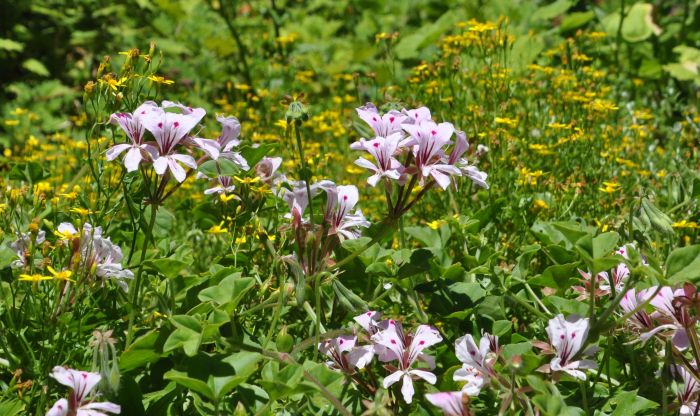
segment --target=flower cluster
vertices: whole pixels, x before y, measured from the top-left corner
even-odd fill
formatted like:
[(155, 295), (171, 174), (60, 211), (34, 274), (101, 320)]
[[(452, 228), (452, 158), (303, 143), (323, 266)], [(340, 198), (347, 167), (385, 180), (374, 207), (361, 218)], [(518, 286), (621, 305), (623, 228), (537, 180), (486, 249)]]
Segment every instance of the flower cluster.
[[(199, 162), (192, 156), (194, 147), (203, 151), (206, 159), (217, 160), (221, 158), (230, 160), (242, 170), (249, 170), (248, 162), (233, 149), (239, 145), (240, 123), (235, 117), (218, 116), (217, 120), (221, 125), (222, 132), (216, 140), (194, 137), (191, 133), (207, 113), (203, 108), (194, 108), (165, 100), (160, 107), (155, 102), (147, 101), (130, 113), (125, 112), (112, 114), (110, 119), (111, 123), (119, 125), (126, 135), (130, 143), (117, 144), (108, 149), (106, 156), (108, 161), (112, 161), (125, 151), (124, 164), (128, 172), (136, 171), (142, 162), (151, 163), (156, 173), (162, 177), (168, 170), (180, 184), (186, 179), (187, 173), (182, 165), (196, 170)], [(146, 141), (145, 132), (150, 133), (155, 141)]]
[(71, 264), (76, 272), (80, 270), (84, 271), (86, 275), (93, 275), (105, 279), (113, 279), (125, 291), (129, 290), (126, 280), (135, 277), (131, 271), (122, 267), (121, 263), (123, 255), (120, 247), (111, 242), (110, 238), (102, 236), (102, 227), (94, 227), (88, 223), (83, 224), (80, 233), (73, 224), (65, 222), (59, 225), (56, 232), (59, 239), (67, 243), (71, 251)]
[(328, 340), (318, 345), (320, 350), (332, 360), (327, 363), (332, 368), (339, 369), (349, 374), (353, 374), (356, 368), (361, 369), (367, 367), (376, 355), (378, 361), (385, 363), (384, 368), (390, 373), (384, 377), (382, 385), (387, 388), (400, 381), (402, 382), (401, 393), (406, 403), (411, 403), (415, 392), (413, 384), (415, 380), (421, 379), (431, 384), (435, 383), (437, 379), (435, 375), (423, 367), (418, 367), (418, 361), (426, 364), (428, 369), (435, 369), (435, 361), (433, 357), (424, 353), (424, 350), (442, 341), (442, 337), (436, 329), (427, 325), (420, 325), (412, 332), (405, 332), (401, 323), (392, 319), (380, 321), (381, 315), (374, 311), (369, 311), (354, 318), (363, 328), (370, 343), (366, 345), (357, 345), (357, 336), (343, 336)]
[[(359, 166), (367, 169), (374, 173), (367, 181), (371, 186), (376, 186), (380, 180), (395, 180), (401, 185), (406, 184), (409, 177), (417, 178), (419, 185), (425, 188), (435, 183), (443, 189), (448, 187), (452, 176), (467, 176), (480, 186), (487, 188), (487, 174), (479, 170), (475, 165), (471, 165), (462, 157), (469, 147), (465, 133), (456, 130), (450, 122), (437, 123), (432, 119), (430, 110), (425, 107), (403, 111), (392, 110), (382, 115), (372, 103), (368, 103), (364, 106), (356, 109), (358, 116), (371, 127), (374, 137), (369, 140), (362, 138), (351, 145), (351, 149), (367, 152), (375, 162), (361, 157), (354, 162)], [(456, 141), (454, 145), (451, 139), (456, 134)], [(450, 154), (445, 151), (451, 146)], [(404, 158), (403, 164), (398, 160)]]
[(89, 398), (90, 394), (101, 380), (100, 374), (63, 368), (65, 367), (55, 366), (50, 376), (61, 384), (71, 389), (68, 399), (64, 398), (57, 400), (45, 416), (107, 416), (108, 413), (115, 414), (121, 414), (121, 406), (108, 402), (95, 402), (93, 398)]
[[(603, 271), (598, 273), (593, 283), (595, 286), (594, 293), (596, 297), (607, 296), (613, 296), (623, 292), (625, 288), (626, 282), (630, 274), (630, 271), (626, 263), (622, 262), (609, 271)], [(574, 286), (573, 290), (580, 293), (579, 300), (589, 299), (591, 288), (591, 273), (579, 269), (583, 286)], [(615, 253), (621, 256), (626, 260), (629, 260), (629, 249), (634, 245), (628, 244), (617, 249)]]

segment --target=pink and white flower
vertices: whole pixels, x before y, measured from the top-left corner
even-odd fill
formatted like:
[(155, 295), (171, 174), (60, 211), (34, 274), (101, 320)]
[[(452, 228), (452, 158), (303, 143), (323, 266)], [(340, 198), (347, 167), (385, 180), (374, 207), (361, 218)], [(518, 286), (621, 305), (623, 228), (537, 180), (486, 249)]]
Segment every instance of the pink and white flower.
[(374, 175), (370, 176), (367, 181), (373, 188), (383, 178), (398, 180), (402, 177), (403, 166), (395, 157), (400, 143), (403, 137), (401, 133), (394, 133), (386, 137), (379, 136), (371, 140), (357, 142), (350, 147), (357, 150), (366, 150), (374, 159), (376, 164), (367, 159), (361, 157), (356, 160), (355, 164), (374, 172)]
[(402, 112), (406, 117), (404, 124), (418, 124), (423, 121), (427, 121), (432, 120), (430, 110), (426, 107), (420, 107), (415, 109), (403, 109)]
[(407, 117), (406, 115), (393, 109), (382, 116), (372, 102), (368, 103), (364, 106), (356, 109), (358, 116), (370, 126), (374, 132), (375, 136), (385, 137), (401, 131), (401, 125)]
[(354, 213), (351, 212), (359, 200), (359, 193), (357, 189), (354, 185), (345, 185), (341, 186), (326, 187), (327, 197), (326, 219), (330, 226), (329, 235), (337, 234), (348, 239), (354, 239), (360, 236), (360, 228), (368, 228), (370, 224), (358, 208)]
[[(677, 375), (679, 375), (682, 381), (682, 388), (678, 391), (677, 395), (679, 402), (681, 405), (679, 412), (679, 416), (693, 416), (697, 414), (696, 410), (698, 401), (697, 396), (697, 392), (700, 391), (700, 385), (693, 374), (681, 365), (676, 365), (672, 367)], [(691, 364), (695, 367), (694, 363)]]
[(458, 359), (463, 363), (462, 367), (454, 373), (453, 378), (456, 381), (462, 381), (466, 382), (462, 389), (463, 392), (470, 396), (477, 396), (480, 392), (481, 388), (489, 383), (491, 378), (495, 373), (493, 367), (499, 350), (498, 345), (498, 337), (483, 332), (478, 348), (472, 335), (468, 334), (457, 339), (455, 343), (455, 349)]
[(596, 368), (596, 363), (590, 360), (583, 359), (579, 360), (574, 359), (580, 352), (584, 344), (588, 334), (589, 326), (589, 322), (588, 318), (581, 318), (576, 315), (572, 315), (566, 318), (560, 314), (550, 320), (546, 330), (548, 334), (550, 343), (555, 351), (555, 356), (550, 362), (549, 367), (552, 372), (564, 372), (580, 380), (586, 380), (586, 375), (581, 369), (591, 369)]
[(457, 391), (455, 392), (443, 392), (427, 394), (425, 396), (430, 403), (440, 408), (445, 416), (471, 416), (468, 405), (468, 398), (463, 391)]
[(156, 139), (158, 150), (158, 155), (153, 164), (157, 175), (163, 175), (168, 169), (178, 182), (183, 182), (187, 175), (180, 163), (192, 169), (197, 169), (197, 163), (191, 155), (175, 153), (176, 148), (180, 142), (187, 138), (191, 130), (199, 123), (206, 113), (204, 109), (187, 107), (175, 104), (175, 107), (188, 109), (182, 113), (166, 112), (163, 108), (157, 107), (143, 115), (141, 121), (144, 126)]
[(372, 341), (385, 347), (393, 356), (393, 360), (398, 360), (398, 368), (392, 367), (395, 371), (383, 379), (383, 388), (387, 388), (402, 379), (402, 386), (401, 391), (405, 401), (411, 404), (414, 393), (413, 380), (420, 378), (431, 384), (436, 382), (436, 376), (428, 371), (412, 368), (417, 359), (428, 363), (430, 368), (434, 368), (434, 358), (423, 354), (423, 350), (442, 341), (442, 337), (436, 329), (427, 325), (420, 325), (414, 333), (404, 333), (400, 324), (390, 319), (388, 328), (372, 336)]
[(194, 143), (204, 151), (212, 160), (216, 160), (220, 158), (225, 158), (231, 160), (243, 170), (249, 170), (249, 166), (246, 160), (240, 153), (231, 150), (241, 144), (239, 138), (241, 127), (239, 120), (235, 117), (217, 116), (217, 121), (221, 124), (222, 130), (217, 140), (198, 138), (193, 139)]
[(92, 391), (101, 380), (100, 374), (74, 370), (56, 366), (50, 375), (53, 378), (61, 384), (71, 388), (69, 399), (61, 399), (56, 402), (48, 412), (46, 416), (66, 416), (70, 415), (83, 416), (107, 416), (108, 413), (115, 414), (120, 414), (121, 410), (121, 406), (108, 402), (94, 402), (88, 397)]
[(685, 291), (681, 288), (674, 290), (670, 287), (665, 286), (657, 291), (657, 287), (652, 287), (646, 290), (650, 293), (657, 293), (649, 302), (655, 310), (650, 316), (661, 324), (645, 335), (648, 338), (662, 331), (669, 331), (672, 336), (672, 342), (678, 349), (685, 350), (690, 346), (690, 341), (685, 328), (695, 324), (694, 323), (688, 312), (687, 308), (681, 304), (673, 301), (677, 297), (684, 297)]
[(402, 126), (406, 132), (410, 134), (410, 137), (401, 142), (401, 146), (412, 146), (416, 167), (421, 177), (421, 186), (426, 178), (432, 177), (435, 181), (442, 189), (446, 189), (449, 185), (450, 181), (450, 175), (461, 176), (461, 171), (453, 165), (448, 163), (445, 157), (444, 147), (448, 145), (451, 141), (451, 137), (454, 132), (454, 126), (450, 123), (445, 122), (438, 124), (432, 121), (422, 121), (417, 124), (403, 124)]
[(469, 149), (469, 145), (466, 139), (466, 134), (462, 131), (457, 131), (455, 132), (457, 139), (455, 145), (447, 160), (448, 164), (455, 166), (460, 170), (461, 174), (471, 179), (476, 185), (486, 189), (490, 188), (486, 181), (488, 176), (486, 173), (480, 170), (474, 165), (470, 165), (466, 159), (461, 156)]
[(110, 118), (110, 123), (119, 125), (126, 134), (131, 143), (118, 144), (108, 149), (106, 153), (106, 160), (111, 161), (118, 157), (123, 152), (128, 150), (124, 159), (124, 165), (129, 173), (130, 172), (137, 170), (142, 160), (146, 157), (152, 161), (157, 157), (157, 149), (150, 144), (144, 143), (143, 139), (145, 130), (142, 120), (150, 113), (158, 109), (157, 104), (151, 101), (147, 101), (131, 113), (113, 113)]

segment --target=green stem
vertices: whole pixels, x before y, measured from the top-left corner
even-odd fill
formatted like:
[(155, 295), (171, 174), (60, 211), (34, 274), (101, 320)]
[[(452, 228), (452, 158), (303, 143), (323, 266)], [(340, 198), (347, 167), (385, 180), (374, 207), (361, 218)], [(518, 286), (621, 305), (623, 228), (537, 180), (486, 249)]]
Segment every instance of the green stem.
[(149, 243), (153, 240), (152, 234), (155, 224), (158, 206), (154, 203), (151, 207), (151, 215), (140, 257), (139, 266), (135, 279), (132, 293), (131, 304), (132, 309), (130, 310), (125, 349), (127, 349), (133, 340), (133, 326), (137, 310), (139, 309), (139, 295), (144, 266), (144, 263)]

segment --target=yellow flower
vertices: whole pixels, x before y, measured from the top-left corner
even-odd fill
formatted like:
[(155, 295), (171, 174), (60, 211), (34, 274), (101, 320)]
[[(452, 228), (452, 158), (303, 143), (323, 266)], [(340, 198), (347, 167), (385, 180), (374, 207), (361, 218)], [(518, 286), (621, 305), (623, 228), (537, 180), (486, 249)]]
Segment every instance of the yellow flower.
[(237, 195), (233, 194), (227, 194), (223, 193), (219, 195), (220, 200), (225, 203), (235, 199), (239, 199)]
[(219, 234), (228, 233), (228, 229), (223, 227), (224, 222), (222, 221), (220, 224), (212, 226), (207, 232), (213, 234)]
[(242, 184), (252, 184), (256, 183), (261, 180), (259, 176), (251, 177), (241, 178), (237, 176), (234, 176), (234, 180), (241, 183)]
[(246, 236), (242, 236), (235, 239), (235, 244), (239, 245), (247, 242), (247, 240)]
[(3, 214), (6, 209), (8, 205), (4, 203), (0, 203), (0, 215), (2, 212)]
[(128, 77), (123, 77), (119, 79), (117, 79), (112, 76), (108, 74), (106, 76), (99, 80), (100, 83), (105, 84), (111, 89), (114, 91), (117, 91), (119, 87), (123, 87), (125, 82), (128, 80)]
[(494, 121), (495, 121), (496, 124), (501, 124), (506, 125), (511, 128), (515, 128), (518, 124), (518, 120), (516, 119), (506, 118), (496, 117)]
[(685, 228), (696, 229), (700, 228), (696, 222), (691, 222), (686, 220), (682, 220), (678, 222), (674, 222), (672, 225), (673, 228)]
[(599, 188), (600, 191), (606, 193), (611, 194), (620, 190), (622, 188), (621, 187), (618, 183), (613, 181), (614, 182), (603, 182), (604, 186)]
[(19, 120), (13, 119), (8, 119), (4, 121), (4, 124), (7, 126), (15, 126), (19, 125)]
[(34, 274), (30, 275), (26, 274), (20, 274), (20, 276), (18, 280), (23, 281), (30, 281), (35, 283), (41, 281), (50, 280), (55, 279), (51, 276), (44, 276), (40, 274)]
[(539, 199), (537, 199), (533, 201), (533, 207), (537, 208), (538, 209), (545, 209), (549, 208), (548, 204), (543, 200)]
[(275, 122), (274, 125), (286, 130), (287, 128), (288, 123), (284, 119), (280, 119)]
[(159, 76), (154, 74), (150, 76), (149, 75), (148, 79), (153, 82), (157, 84), (162, 84), (169, 85), (174, 84), (174, 81), (168, 79), (163, 76)]
[(74, 207), (76, 208), (72, 208), (68, 211), (75, 213), (76, 213), (82, 216), (86, 216), (93, 213), (93, 212), (87, 209), (78, 207)]
[(74, 280), (70, 278), (72, 275), (72, 271), (68, 270), (63, 270), (59, 272), (58, 272), (50, 266), (47, 266), (47, 268), (54, 278), (58, 280), (70, 281), (74, 282)]
[(427, 226), (432, 229), (435, 230), (439, 229), (442, 224), (442, 221), (438, 220), (436, 220), (427, 223)]

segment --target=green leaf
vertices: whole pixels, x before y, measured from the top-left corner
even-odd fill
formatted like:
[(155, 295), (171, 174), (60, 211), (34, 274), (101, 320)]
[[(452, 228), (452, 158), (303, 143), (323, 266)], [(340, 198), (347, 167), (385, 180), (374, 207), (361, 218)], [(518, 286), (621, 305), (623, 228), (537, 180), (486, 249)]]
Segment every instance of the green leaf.
[(9, 39), (4, 38), (0, 38), (0, 49), (8, 51), (13, 51), (20, 52), (23, 50), (24, 46), (22, 43)]
[(122, 372), (127, 372), (134, 369), (140, 368), (149, 363), (157, 361), (161, 357), (161, 353), (158, 352), (159, 346), (160, 333), (153, 330), (135, 340), (131, 346), (121, 354), (119, 361), (119, 367)]
[(639, 414), (645, 410), (652, 409), (658, 407), (659, 404), (637, 395), (637, 390), (632, 391), (621, 391), (612, 398), (610, 399), (609, 403), (616, 404), (615, 410), (609, 416), (634, 416)]
[(189, 265), (186, 262), (179, 260), (171, 258), (161, 258), (163, 259), (148, 260), (144, 264), (153, 268), (162, 274), (166, 277), (171, 279), (177, 277), (181, 271), (185, 269)]
[(472, 302), (476, 303), (486, 295), (486, 290), (483, 289), (479, 283), (459, 282), (453, 284), (449, 286), (449, 290), (454, 293), (462, 294), (467, 296)]
[(18, 163), (13, 166), (9, 173), (9, 177), (11, 180), (26, 181), (30, 183), (35, 183), (49, 177), (50, 173), (40, 164), (36, 162), (28, 162), (26, 163)]
[(666, 275), (670, 284), (676, 284), (686, 282), (696, 283), (700, 276), (700, 245), (693, 245), (685, 247), (678, 248), (671, 252), (666, 262)]
[(560, 32), (564, 33), (578, 28), (585, 25), (596, 17), (595, 12), (591, 11), (586, 12), (575, 12), (566, 14), (562, 19), (559, 28)]
[(430, 268), (429, 260), (433, 257), (433, 253), (429, 250), (425, 249), (417, 249), (412, 253), (408, 264), (404, 264), (398, 269), (397, 276), (402, 279), (421, 273), (427, 272)]
[(172, 324), (177, 328), (172, 332), (165, 342), (163, 349), (165, 353), (182, 347), (186, 355), (191, 357), (196, 355), (202, 340), (202, 333), (203, 329), (201, 323), (196, 318), (186, 315), (175, 315), (170, 320)]
[(572, 263), (557, 265), (553, 265), (546, 268), (542, 274), (529, 280), (529, 283), (552, 288), (566, 289), (570, 286), (570, 282), (576, 275), (575, 271), (579, 264), (579, 262), (574, 262)]
[(23, 402), (19, 400), (15, 399), (11, 399), (9, 400), (0, 402), (0, 414), (4, 416), (15, 416), (20, 414), (25, 411), (25, 406)]
[(44, 77), (49, 77), (50, 73), (43, 63), (33, 58), (24, 61), (22, 65), (23, 68), (37, 75)]
[(545, 6), (539, 8), (532, 14), (531, 19), (534, 20), (546, 20), (551, 19), (565, 13), (576, 1), (570, 0), (557, 0), (552, 3)]
[(437, 20), (433, 22), (425, 24), (418, 29), (411, 32), (411, 34), (401, 39), (394, 48), (394, 52), (399, 59), (406, 59), (415, 58), (419, 56), (422, 49), (432, 44), (436, 41), (456, 23), (459, 19), (459, 14), (451, 10), (446, 12)]
[(220, 402), (226, 395), (256, 372), (262, 357), (259, 353), (245, 351), (226, 356), (222, 354), (213, 355), (201, 353), (184, 361), (182, 369), (175, 369), (165, 373), (164, 378), (175, 382), (197, 393), (214, 402)]
[(241, 273), (234, 273), (221, 280), (218, 285), (203, 289), (198, 295), (198, 299), (203, 302), (212, 302), (217, 305), (222, 306), (229, 313), (233, 312), (239, 303), (248, 291), (254, 287), (255, 281), (253, 277), (241, 277)]
[(592, 239), (592, 243), (593, 259), (599, 259), (605, 257), (616, 249), (619, 239), (619, 235), (615, 232), (607, 232), (601, 234), (597, 236)]
[(143, 403), (143, 396), (140, 388), (132, 376), (123, 376), (120, 381), (118, 394), (119, 400), (118, 402), (121, 406), (121, 414), (124, 415), (145, 416), (146, 414)]

